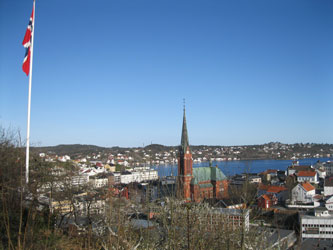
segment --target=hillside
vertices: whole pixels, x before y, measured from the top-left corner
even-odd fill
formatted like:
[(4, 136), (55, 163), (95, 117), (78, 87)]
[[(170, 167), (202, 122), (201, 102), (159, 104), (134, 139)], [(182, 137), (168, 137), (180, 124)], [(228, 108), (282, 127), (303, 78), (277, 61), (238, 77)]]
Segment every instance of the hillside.
[(108, 149), (106, 148), (93, 145), (72, 144), (67, 145), (63, 144), (55, 146), (37, 147), (30, 147), (33, 152), (39, 153), (43, 152), (48, 154), (65, 155), (65, 154), (69, 155), (88, 154), (102, 152)]
[[(260, 145), (232, 146), (223, 146), (191, 145), (192, 154), (194, 159), (199, 158), (212, 159), (210, 158), (243, 159), (292, 159), (290, 158), (332, 157), (333, 153), (333, 144), (297, 144), (285, 144), (276, 142)], [(31, 151), (35, 153), (45, 153), (48, 155), (68, 155), (73, 158), (77, 158), (91, 156), (95, 159), (104, 160), (108, 158), (111, 154), (114, 156), (125, 156), (130, 157), (137, 162), (142, 162), (153, 161), (158, 162), (164, 160), (174, 161), (176, 158), (178, 146), (166, 146), (159, 144), (152, 144), (145, 147), (110, 147), (110, 148), (91, 145), (74, 144), (66, 145), (62, 145), (43, 147), (32, 147)]]

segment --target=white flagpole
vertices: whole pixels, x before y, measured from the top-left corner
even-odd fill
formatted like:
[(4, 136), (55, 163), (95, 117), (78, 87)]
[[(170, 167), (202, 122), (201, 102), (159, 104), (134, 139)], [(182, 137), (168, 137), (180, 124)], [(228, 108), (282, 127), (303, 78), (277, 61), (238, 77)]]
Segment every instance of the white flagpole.
[(34, 37), (35, 25), (35, 17), (36, 13), (35, 6), (35, 0), (33, 2), (33, 14), (32, 29), (31, 48), (30, 62), (29, 77), (29, 86), (28, 103), (28, 107), (27, 126), (27, 130), (26, 149), (26, 184), (30, 183), (29, 182), (29, 156), (30, 136), (30, 116), (31, 98), (31, 94), (32, 76), (32, 72), (33, 52)]

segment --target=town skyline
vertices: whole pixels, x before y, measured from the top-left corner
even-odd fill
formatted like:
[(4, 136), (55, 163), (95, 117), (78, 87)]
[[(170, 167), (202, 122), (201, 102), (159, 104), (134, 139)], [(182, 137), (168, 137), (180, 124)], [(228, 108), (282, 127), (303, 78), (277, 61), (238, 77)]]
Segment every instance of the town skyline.
[[(182, 119), (182, 99), (186, 98), (186, 111), (190, 145), (258, 145), (274, 141), (290, 144), (297, 143), (333, 143), (333, 119), (330, 98), (333, 88), (332, 81), (333, 35), (330, 31), (333, 24), (333, 3), (329, 1), (282, 1), (276, 2), (258, 1), (213, 1), (209, 3), (202, 1), (171, 1), (158, 3), (148, 0), (137, 2), (118, 2), (98, 1), (93, 4), (76, 0), (66, 3), (36, 1), (35, 47), (32, 90), (31, 125), (31, 146), (49, 146), (63, 144), (88, 144), (106, 147), (142, 147), (150, 144), (179, 145)], [(0, 124), (4, 127), (19, 130), (24, 139), (26, 131), (28, 80), (21, 68), (24, 55), (24, 50), (21, 44), (33, 4), (22, 0), (13, 2), (5, 1), (0, 3), (0, 32), (1, 38), (0, 55)]]

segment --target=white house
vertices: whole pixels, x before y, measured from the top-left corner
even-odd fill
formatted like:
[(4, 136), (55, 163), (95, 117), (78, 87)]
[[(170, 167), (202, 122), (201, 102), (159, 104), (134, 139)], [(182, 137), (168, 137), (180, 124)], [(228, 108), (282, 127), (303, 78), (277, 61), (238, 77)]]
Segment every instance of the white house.
[(94, 168), (81, 168), (80, 171), (83, 175), (92, 176), (97, 175), (98, 173), (96, 169)]
[(86, 158), (83, 158), (79, 159), (79, 162), (85, 162), (83, 163), (87, 162), (87, 159)]
[(58, 157), (58, 161), (62, 162), (66, 162), (70, 160), (70, 156), (66, 155)]
[(300, 183), (293, 188), (292, 191), (292, 198), (291, 200), (293, 204), (297, 204), (301, 203), (304, 204), (311, 203), (314, 201), (313, 198), (315, 195), (315, 187), (310, 184), (311, 183), (305, 182), (304, 183)]
[(330, 211), (332, 211), (333, 209), (333, 196), (332, 196), (328, 198), (325, 203), (325, 207)]
[(287, 174), (288, 176), (291, 175), (296, 174), (301, 171), (308, 171), (313, 170), (312, 166), (298, 165), (291, 165), (293, 166), (289, 166), (287, 170)]
[(333, 177), (327, 177), (326, 179), (325, 177), (324, 188), (324, 196), (329, 196), (333, 195)]
[(316, 171), (300, 171), (296, 173), (298, 183), (299, 182), (309, 182), (315, 184), (319, 184), (318, 175)]
[(333, 174), (333, 162), (329, 161), (328, 161), (324, 163), (323, 164), (324, 168), (326, 172), (327, 176), (329, 176)]
[(316, 171), (318, 175), (319, 178), (325, 179), (326, 175), (326, 171), (322, 169), (316, 169)]

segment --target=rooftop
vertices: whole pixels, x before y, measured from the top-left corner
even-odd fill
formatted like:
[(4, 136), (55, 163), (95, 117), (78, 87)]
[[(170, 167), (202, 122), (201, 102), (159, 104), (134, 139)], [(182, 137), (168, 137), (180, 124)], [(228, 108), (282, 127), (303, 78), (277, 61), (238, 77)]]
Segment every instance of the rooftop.
[(237, 215), (242, 216), (240, 215), (245, 215), (250, 212), (248, 211), (250, 210), (244, 209), (246, 210), (242, 209), (238, 209), (224, 208), (215, 208), (212, 210), (214, 213), (218, 213), (230, 215)]
[(289, 166), (288, 169), (290, 169), (298, 171), (308, 171), (312, 169), (314, 171), (310, 165), (292, 165), (294, 166)]
[(269, 201), (273, 199), (273, 197), (274, 199), (273, 194), (265, 194), (261, 196), (261, 197), (267, 201)]
[(219, 168), (215, 167), (200, 167), (196, 168), (193, 168), (193, 178), (191, 182), (191, 184), (199, 184), (200, 182), (209, 181), (219, 181), (226, 180), (227, 178), (224, 174)]
[(260, 185), (259, 189), (262, 190), (264, 190), (269, 193), (278, 193), (286, 190), (288, 189), (282, 186), (278, 186), (264, 185)]
[(314, 177), (316, 174), (316, 172), (314, 171), (299, 171), (296, 175), (300, 177)]
[(309, 183), (307, 182), (305, 182), (301, 184), (304, 189), (308, 192), (316, 189), (315, 188), (314, 186), (313, 186)]

